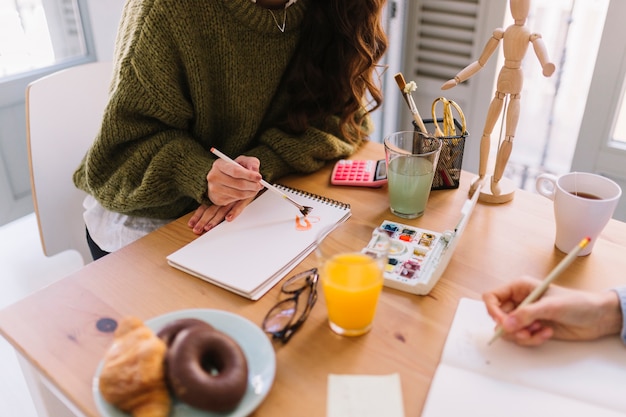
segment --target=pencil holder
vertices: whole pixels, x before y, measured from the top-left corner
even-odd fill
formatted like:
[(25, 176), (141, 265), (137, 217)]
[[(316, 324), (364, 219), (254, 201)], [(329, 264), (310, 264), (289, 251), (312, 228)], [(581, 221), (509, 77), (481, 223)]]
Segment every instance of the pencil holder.
[[(468, 131), (463, 131), (462, 125), (454, 118), (455, 127), (457, 132), (462, 132), (460, 135), (439, 137), (443, 142), (437, 167), (433, 180), (431, 190), (454, 189), (459, 188), (465, 140), (468, 135)], [(435, 132), (435, 125), (432, 118), (423, 120), (428, 132)], [(443, 120), (442, 118), (437, 119), (439, 126), (442, 126)], [(413, 122), (414, 129), (419, 130), (415, 122)]]

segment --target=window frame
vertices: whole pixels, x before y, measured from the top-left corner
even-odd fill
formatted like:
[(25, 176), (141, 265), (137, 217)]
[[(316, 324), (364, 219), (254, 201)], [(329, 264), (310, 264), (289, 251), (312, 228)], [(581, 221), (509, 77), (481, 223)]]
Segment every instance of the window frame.
[(89, 13), (88, 0), (75, 0), (83, 33), (86, 51), (84, 55), (64, 59), (49, 66), (26, 71), (0, 78), (0, 108), (6, 106), (13, 105), (24, 99), (24, 92), (27, 85), (31, 82), (44, 76), (63, 69), (97, 60), (93, 33)]

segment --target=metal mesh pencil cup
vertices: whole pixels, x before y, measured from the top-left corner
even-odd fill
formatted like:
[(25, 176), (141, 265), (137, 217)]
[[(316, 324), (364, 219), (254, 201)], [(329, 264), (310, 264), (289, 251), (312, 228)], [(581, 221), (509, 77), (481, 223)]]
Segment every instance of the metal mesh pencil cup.
[[(454, 189), (459, 188), (465, 142), (466, 137), (469, 135), (467, 131), (463, 131), (462, 125), (454, 118), (454, 122), (457, 132), (463, 132), (460, 135), (439, 137), (443, 142), (441, 151), (435, 174), (433, 180), (431, 190)], [(435, 125), (432, 119), (424, 119), (423, 121), (428, 131), (435, 132)], [(437, 121), (440, 126), (443, 122), (443, 118), (438, 118)], [(414, 129), (419, 130), (415, 122), (413, 122)]]

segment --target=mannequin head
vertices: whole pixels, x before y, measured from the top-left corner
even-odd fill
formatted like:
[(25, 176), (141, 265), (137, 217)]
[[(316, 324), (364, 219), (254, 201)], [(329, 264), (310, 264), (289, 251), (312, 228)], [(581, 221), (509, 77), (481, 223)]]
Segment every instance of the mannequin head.
[(511, 14), (515, 21), (515, 24), (522, 25), (524, 24), (528, 16), (529, 11), (530, 7), (530, 0), (510, 0), (510, 6)]

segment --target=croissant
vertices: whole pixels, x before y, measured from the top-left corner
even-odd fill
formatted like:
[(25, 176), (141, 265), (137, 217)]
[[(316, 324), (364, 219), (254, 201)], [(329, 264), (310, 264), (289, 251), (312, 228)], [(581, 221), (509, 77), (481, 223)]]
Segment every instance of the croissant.
[(99, 389), (104, 399), (121, 410), (130, 414), (134, 417), (167, 417), (171, 408), (171, 399), (165, 382), (164, 359), (166, 348), (165, 343), (159, 338), (138, 318), (130, 317), (121, 320), (120, 324), (114, 335), (113, 343), (105, 355), (99, 379)]

